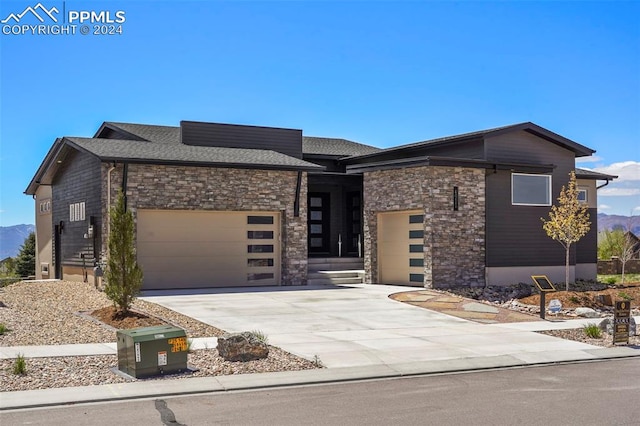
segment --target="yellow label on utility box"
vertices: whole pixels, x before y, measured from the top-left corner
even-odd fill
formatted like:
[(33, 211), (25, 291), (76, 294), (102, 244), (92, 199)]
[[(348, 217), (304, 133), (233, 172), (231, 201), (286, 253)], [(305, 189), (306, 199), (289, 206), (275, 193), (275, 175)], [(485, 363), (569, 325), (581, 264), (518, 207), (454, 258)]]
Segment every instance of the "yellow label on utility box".
[(171, 352), (180, 352), (187, 351), (187, 341), (186, 337), (179, 337), (175, 338), (171, 338), (167, 340), (168, 344), (172, 345)]

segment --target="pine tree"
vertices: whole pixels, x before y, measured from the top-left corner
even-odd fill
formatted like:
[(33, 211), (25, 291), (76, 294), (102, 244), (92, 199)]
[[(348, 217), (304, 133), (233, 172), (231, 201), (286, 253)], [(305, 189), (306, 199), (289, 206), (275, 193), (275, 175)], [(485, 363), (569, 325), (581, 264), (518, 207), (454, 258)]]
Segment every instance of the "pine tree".
[(15, 272), (20, 277), (26, 277), (35, 275), (35, 233), (31, 232), (25, 240), (15, 261)]
[(108, 257), (105, 275), (106, 282), (105, 293), (123, 315), (127, 313), (140, 290), (142, 284), (143, 274), (137, 262), (134, 241), (135, 234), (134, 227), (134, 219), (132, 213), (126, 210), (124, 194), (120, 190), (115, 205), (110, 208), (110, 233), (108, 239)]
[(586, 204), (581, 203), (578, 199), (578, 195), (575, 172), (571, 171), (569, 175), (569, 182), (566, 188), (563, 185), (558, 200), (558, 205), (552, 205), (548, 220), (541, 218), (543, 222), (543, 228), (549, 237), (559, 242), (565, 249), (565, 283), (566, 291), (569, 291), (569, 269), (570, 249), (572, 244), (578, 241), (587, 234), (590, 228), (589, 215)]

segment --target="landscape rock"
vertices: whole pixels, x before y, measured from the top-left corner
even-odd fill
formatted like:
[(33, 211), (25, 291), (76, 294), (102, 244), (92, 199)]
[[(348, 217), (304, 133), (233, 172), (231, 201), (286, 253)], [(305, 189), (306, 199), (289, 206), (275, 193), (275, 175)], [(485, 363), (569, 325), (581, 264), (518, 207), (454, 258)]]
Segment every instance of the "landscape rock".
[(233, 334), (218, 337), (217, 344), (219, 355), (227, 361), (248, 361), (262, 359), (266, 358), (269, 353), (269, 348), (267, 344), (259, 339), (254, 333), (248, 332)]
[(600, 316), (594, 309), (590, 308), (582, 307), (578, 307), (580, 308), (576, 308), (574, 312), (578, 316), (588, 318), (596, 318)]
[[(599, 323), (599, 328), (603, 331), (609, 334), (613, 334), (613, 318), (606, 318)], [(631, 316), (630, 321), (629, 332), (629, 336), (635, 336), (637, 333), (637, 327), (635, 319)]]

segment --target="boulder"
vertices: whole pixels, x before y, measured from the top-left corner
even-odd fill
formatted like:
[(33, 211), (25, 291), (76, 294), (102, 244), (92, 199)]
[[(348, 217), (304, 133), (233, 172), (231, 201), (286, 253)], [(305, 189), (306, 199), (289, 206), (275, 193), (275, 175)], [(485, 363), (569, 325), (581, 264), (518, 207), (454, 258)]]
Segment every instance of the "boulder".
[(254, 333), (248, 332), (233, 334), (222, 336), (217, 339), (217, 348), (221, 357), (228, 361), (249, 361), (267, 358), (269, 352), (269, 348), (267, 344), (259, 339)]
[(574, 310), (574, 311), (577, 316), (588, 318), (596, 318), (600, 316), (595, 310), (590, 308), (584, 307), (579, 307)]
[[(606, 318), (599, 323), (599, 328), (603, 331), (609, 334), (613, 334), (613, 318)], [(629, 336), (634, 336), (637, 332), (637, 326), (634, 318), (630, 316)]]

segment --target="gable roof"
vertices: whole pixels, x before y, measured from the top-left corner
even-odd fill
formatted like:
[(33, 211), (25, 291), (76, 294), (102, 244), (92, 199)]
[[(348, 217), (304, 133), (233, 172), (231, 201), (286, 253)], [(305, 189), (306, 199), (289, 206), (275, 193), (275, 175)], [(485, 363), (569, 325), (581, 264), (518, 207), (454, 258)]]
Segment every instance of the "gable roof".
[(478, 131), (417, 142), (381, 150), (375, 153), (353, 156), (352, 158), (362, 159), (375, 156), (379, 154), (384, 154), (394, 152), (410, 151), (422, 148), (429, 148), (433, 147), (459, 143), (518, 131), (525, 131), (547, 140), (573, 152), (579, 157), (592, 155), (595, 151), (589, 148), (530, 122), (521, 123)]
[[(382, 149), (344, 139), (336, 138), (303, 136), (302, 147), (303, 154), (343, 157), (368, 154), (379, 151)], [(109, 122), (105, 122), (94, 137), (98, 138), (105, 128), (110, 128), (137, 138), (152, 142), (175, 144), (180, 144), (180, 135), (181, 129), (177, 126), (163, 126), (129, 123)]]
[(197, 146), (171, 143), (158, 143), (143, 141), (93, 138), (66, 137), (62, 140), (78, 150), (90, 153), (104, 161), (120, 161), (140, 163), (193, 165), (259, 167), (280, 169), (285, 168), (300, 170), (321, 170), (323, 167), (271, 150)]
[(381, 151), (381, 149), (379, 148), (344, 139), (338, 138), (315, 137), (303, 136), (303, 154), (312, 155), (321, 155), (341, 157), (363, 155), (369, 154)]

